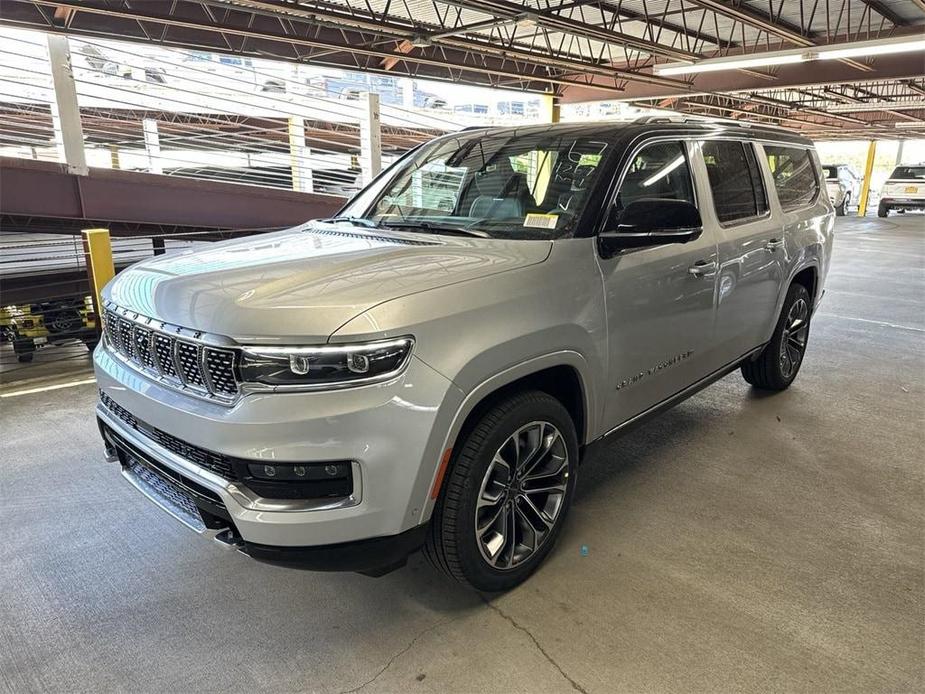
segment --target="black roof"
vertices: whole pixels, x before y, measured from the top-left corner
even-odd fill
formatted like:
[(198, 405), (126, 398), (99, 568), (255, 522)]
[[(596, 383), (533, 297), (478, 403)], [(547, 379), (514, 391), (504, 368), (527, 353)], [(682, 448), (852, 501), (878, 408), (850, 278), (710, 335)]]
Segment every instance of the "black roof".
[[(463, 132), (468, 135), (476, 133), (532, 135), (547, 133), (567, 133), (586, 136), (607, 136), (633, 140), (640, 136), (651, 134), (704, 135), (720, 134), (735, 137), (770, 140), (807, 146), (814, 145), (810, 139), (789, 130), (757, 124), (748, 124), (725, 121), (710, 122), (692, 119), (680, 120), (658, 117), (649, 117), (633, 121), (619, 122), (609, 121), (545, 124), (521, 126), (481, 127), (466, 128)], [(448, 134), (449, 138), (459, 133)]]

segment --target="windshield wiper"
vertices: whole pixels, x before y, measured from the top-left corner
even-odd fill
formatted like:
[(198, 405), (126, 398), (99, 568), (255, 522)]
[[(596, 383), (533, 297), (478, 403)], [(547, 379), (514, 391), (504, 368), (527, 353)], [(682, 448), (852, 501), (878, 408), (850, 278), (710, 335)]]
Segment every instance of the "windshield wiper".
[(484, 232), (465, 228), (445, 225), (437, 225), (427, 222), (400, 221), (402, 222), (383, 222), (380, 226), (388, 228), (412, 229), (425, 231), (436, 234), (453, 234), (465, 236), (484, 238), (490, 238), (490, 235)]
[(368, 218), (348, 216), (340, 216), (329, 218), (317, 220), (321, 222), (336, 222), (343, 221), (355, 224), (369, 228), (380, 228), (377, 224)]

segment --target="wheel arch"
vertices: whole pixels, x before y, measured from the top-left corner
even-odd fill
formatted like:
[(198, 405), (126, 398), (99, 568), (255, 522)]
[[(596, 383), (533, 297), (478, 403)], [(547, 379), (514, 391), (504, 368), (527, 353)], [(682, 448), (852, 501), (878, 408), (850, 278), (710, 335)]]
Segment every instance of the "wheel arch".
[(442, 454), (440, 463), (435, 470), (429, 489), (430, 495), (422, 511), (422, 520), (429, 518), (441, 490), (452, 457), (446, 454), (456, 448), (458, 442), (478, 420), (482, 413), (509, 394), (526, 390), (539, 390), (547, 393), (559, 400), (568, 411), (575, 425), (580, 448), (589, 441), (595, 424), (596, 406), (596, 396), (589, 382), (589, 365), (580, 353), (568, 349), (528, 360), (504, 370), (484, 380), (467, 394), (455, 414), (445, 436), (441, 450)]

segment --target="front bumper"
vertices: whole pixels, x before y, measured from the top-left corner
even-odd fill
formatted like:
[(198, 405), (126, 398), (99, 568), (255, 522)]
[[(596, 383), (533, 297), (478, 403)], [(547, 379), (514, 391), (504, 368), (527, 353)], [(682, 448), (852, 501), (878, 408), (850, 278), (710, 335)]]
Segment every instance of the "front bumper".
[(225, 539), (255, 558), (320, 568), (368, 570), (396, 552), (406, 552), (422, 536), (422, 511), (439, 461), (443, 411), (456, 411), (461, 394), (450, 382), (414, 357), (404, 373), (389, 383), (325, 393), (250, 394), (231, 408), (186, 396), (141, 375), (100, 347), (94, 357), (100, 392), (132, 416), (195, 447), (239, 459), (262, 463), (352, 461), (353, 494), (335, 499), (269, 499), (258, 496), (240, 481), (220, 475), (172, 449), (165, 447), (101, 404), (96, 411), (107, 442), (107, 457), (120, 459), (125, 477), (161, 507), (179, 516), (137, 483), (145, 465), (161, 477), (171, 478), (195, 502), (203, 523), (185, 523), (206, 535), (229, 527)]

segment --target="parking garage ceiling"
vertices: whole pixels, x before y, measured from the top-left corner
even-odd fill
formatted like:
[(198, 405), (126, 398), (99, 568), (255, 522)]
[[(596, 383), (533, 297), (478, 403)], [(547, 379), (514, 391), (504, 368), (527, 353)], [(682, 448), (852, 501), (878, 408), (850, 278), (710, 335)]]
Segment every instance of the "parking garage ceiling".
[(0, 24), (193, 48), (398, 76), (426, 78), (556, 95), (562, 103), (610, 98), (701, 115), (721, 116), (777, 124), (820, 137), (921, 135), (917, 124), (925, 124), (925, 69), (920, 52), (711, 72), (673, 77), (660, 76), (652, 70), (656, 64), (814, 47), (924, 34), (925, 0), (782, 0), (723, 2), (716, 0), (526, 0), (522, 2), (478, 0), (151, 0), (1, 0)]

